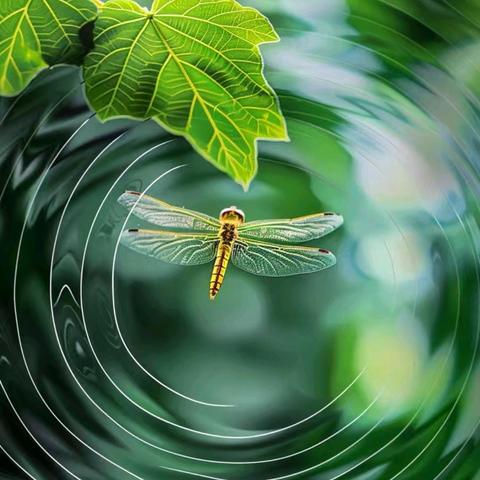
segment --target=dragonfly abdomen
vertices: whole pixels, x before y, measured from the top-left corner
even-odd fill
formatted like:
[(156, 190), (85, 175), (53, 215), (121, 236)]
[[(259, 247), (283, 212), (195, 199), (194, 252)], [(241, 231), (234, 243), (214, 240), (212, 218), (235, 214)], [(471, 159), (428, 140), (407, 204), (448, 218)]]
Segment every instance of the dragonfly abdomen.
[(232, 249), (233, 241), (226, 241), (222, 239), (219, 244), (210, 282), (210, 299), (214, 299), (218, 293), (223, 283), (224, 278), (231, 254)]

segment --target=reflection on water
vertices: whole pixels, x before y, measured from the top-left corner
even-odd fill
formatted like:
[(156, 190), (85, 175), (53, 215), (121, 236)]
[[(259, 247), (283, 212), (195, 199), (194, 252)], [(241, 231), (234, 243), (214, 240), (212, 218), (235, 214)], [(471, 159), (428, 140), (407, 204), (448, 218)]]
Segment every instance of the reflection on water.
[[(292, 142), (261, 144), (260, 172), (248, 194), (197, 156), (183, 140), (171, 137), (151, 122), (116, 121), (101, 125), (84, 104), (78, 72), (68, 67), (44, 72), (18, 100), (1, 100), (1, 229), (4, 257), (1, 272), (0, 349), (2, 478), (80, 478), (84, 479), (165, 478), (275, 479), (280, 478), (337, 479), (471, 479), (480, 471), (478, 448), (480, 376), (478, 357), (479, 132), (478, 53), (480, 8), (468, 1), (433, 5), (401, 0), (391, 3), (330, 0), (324, 2), (249, 0), (269, 16), (282, 35), (282, 43), (264, 47), (268, 79), (279, 92)], [(248, 220), (291, 216), (333, 210), (345, 216), (345, 225), (334, 234), (314, 243), (337, 253), (338, 266), (319, 274), (277, 279), (256, 277), (230, 267), (222, 292), (213, 304), (208, 298), (209, 266), (184, 268), (156, 262), (116, 245), (127, 214), (115, 200), (126, 189), (144, 191), (170, 202), (216, 216), (223, 207), (236, 204), (246, 212)], [(127, 224), (141, 225), (133, 216)]]

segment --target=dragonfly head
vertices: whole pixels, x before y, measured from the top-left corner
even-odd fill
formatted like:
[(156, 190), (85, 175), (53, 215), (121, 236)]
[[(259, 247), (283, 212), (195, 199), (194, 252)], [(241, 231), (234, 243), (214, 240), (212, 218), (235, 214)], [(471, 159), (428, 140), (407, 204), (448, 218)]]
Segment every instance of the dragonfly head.
[(245, 215), (243, 211), (234, 206), (232, 206), (221, 211), (220, 215), (219, 217), (221, 221), (225, 221), (234, 223), (241, 224), (245, 222)]

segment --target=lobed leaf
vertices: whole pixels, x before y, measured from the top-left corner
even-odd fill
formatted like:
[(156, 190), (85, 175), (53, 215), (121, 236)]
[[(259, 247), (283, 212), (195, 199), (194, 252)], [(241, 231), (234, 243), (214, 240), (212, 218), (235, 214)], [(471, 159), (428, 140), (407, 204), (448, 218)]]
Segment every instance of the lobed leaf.
[(243, 7), (233, 0), (155, 0), (151, 10), (146, 10), (131, 0), (110, 0), (102, 6), (95, 26), (94, 37), (95, 47), (86, 57), (84, 72), (87, 98), (101, 120), (105, 120), (117, 117), (152, 118), (172, 133), (185, 136), (199, 153), (246, 188), (257, 172), (257, 140), (288, 140), (285, 122), (280, 110), (277, 97), (263, 76), (263, 65), (259, 44), (278, 41), (278, 37), (268, 20), (255, 9)]
[(61, 63), (77, 63), (85, 52), (80, 40), (79, 33), (81, 27), (95, 18), (97, 11), (95, 4), (90, 0), (0, 0), (0, 95), (13, 96), (23, 90), (38, 72), (49, 65), (53, 65)]

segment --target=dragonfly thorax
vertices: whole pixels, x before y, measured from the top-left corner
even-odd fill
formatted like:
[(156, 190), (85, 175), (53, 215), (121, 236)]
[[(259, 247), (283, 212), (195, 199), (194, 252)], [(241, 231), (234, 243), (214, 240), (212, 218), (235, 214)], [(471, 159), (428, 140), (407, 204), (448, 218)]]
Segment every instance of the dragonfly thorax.
[(219, 218), (221, 220), (219, 221), (231, 223), (238, 226), (245, 222), (245, 215), (243, 211), (234, 206), (221, 210)]

